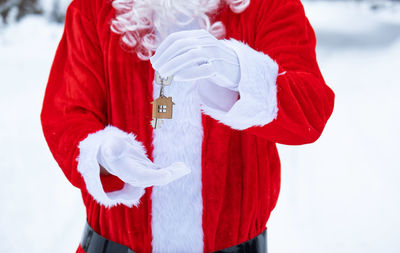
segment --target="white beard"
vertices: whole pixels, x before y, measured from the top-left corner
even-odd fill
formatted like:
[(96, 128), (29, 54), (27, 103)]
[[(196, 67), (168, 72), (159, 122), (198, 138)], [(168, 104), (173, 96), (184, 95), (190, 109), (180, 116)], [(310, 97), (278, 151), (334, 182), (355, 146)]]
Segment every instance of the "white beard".
[(112, 4), (117, 13), (116, 17), (112, 22), (111, 29), (115, 32), (122, 35), (122, 41), (127, 45), (131, 47), (136, 47), (136, 51), (139, 57), (144, 60), (149, 58), (163, 39), (169, 34), (174, 31), (180, 26), (183, 27), (190, 23), (197, 22), (201, 28), (210, 29), (210, 21), (207, 14), (217, 9), (221, 0), (114, 0)]
[(216, 10), (220, 4), (227, 3), (233, 11), (237, 13), (243, 11), (249, 4), (249, 0), (113, 0), (112, 5), (116, 11), (116, 18), (112, 21), (111, 30), (120, 35), (123, 43), (130, 47), (135, 48), (138, 57), (143, 60), (148, 60), (162, 40), (171, 33), (178, 30), (185, 30), (186, 27), (195, 25), (207, 30), (217, 38), (222, 38), (225, 32), (224, 25), (220, 22), (216, 22), (212, 24), (208, 15)]

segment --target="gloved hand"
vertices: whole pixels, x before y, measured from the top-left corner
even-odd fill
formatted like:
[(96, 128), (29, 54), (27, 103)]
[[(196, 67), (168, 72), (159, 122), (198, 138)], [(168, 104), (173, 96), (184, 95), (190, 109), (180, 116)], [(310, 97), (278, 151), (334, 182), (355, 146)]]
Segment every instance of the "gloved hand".
[(158, 186), (165, 185), (191, 172), (189, 168), (182, 162), (176, 162), (165, 168), (159, 168), (149, 159), (147, 157), (142, 146), (137, 143), (131, 143), (125, 139), (111, 138), (106, 138), (101, 145), (97, 154), (97, 160), (109, 173), (116, 176), (126, 183), (130, 184), (131, 186), (140, 187)]
[(231, 47), (227, 46), (226, 41), (217, 39), (205, 30), (192, 30), (176, 32), (169, 35), (160, 45), (153, 56), (150, 59), (153, 68), (159, 72), (162, 77), (174, 76), (174, 81), (192, 81), (206, 78), (210, 80), (215, 84), (236, 91), (240, 78), (240, 70), (239, 61), (236, 53)]

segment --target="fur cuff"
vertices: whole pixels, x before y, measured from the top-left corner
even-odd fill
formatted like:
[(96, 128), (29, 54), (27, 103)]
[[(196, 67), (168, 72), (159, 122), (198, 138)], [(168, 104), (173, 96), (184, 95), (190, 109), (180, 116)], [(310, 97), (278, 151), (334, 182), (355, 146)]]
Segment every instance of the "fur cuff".
[(123, 204), (130, 207), (139, 205), (140, 199), (145, 194), (145, 188), (139, 187), (135, 187), (126, 183), (122, 189), (117, 191), (106, 193), (103, 188), (100, 178), (100, 168), (97, 157), (100, 146), (106, 138), (120, 138), (129, 139), (130, 143), (135, 143), (143, 148), (140, 142), (136, 141), (134, 134), (128, 134), (117, 128), (112, 126), (107, 126), (106, 128), (95, 133), (89, 135), (83, 140), (79, 144), (80, 153), (77, 159), (78, 163), (77, 169), (82, 175), (86, 185), (87, 190), (98, 203), (107, 207), (111, 207), (119, 204)]
[(234, 129), (239, 130), (243, 130), (253, 126), (263, 126), (274, 120), (277, 116), (278, 109), (277, 104), (277, 94), (276, 81), (278, 74), (278, 64), (267, 55), (262, 52), (258, 52), (246, 44), (233, 39), (223, 41), (235, 51), (238, 56), (241, 72), (240, 80), (238, 87), (240, 98), (227, 113), (203, 104), (202, 105), (203, 112), (222, 123), (229, 126)]

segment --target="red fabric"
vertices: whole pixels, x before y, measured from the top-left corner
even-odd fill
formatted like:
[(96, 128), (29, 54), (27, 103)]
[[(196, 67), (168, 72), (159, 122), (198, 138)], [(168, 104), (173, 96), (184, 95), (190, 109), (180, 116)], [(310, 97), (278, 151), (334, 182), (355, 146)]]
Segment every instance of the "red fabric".
[[(216, 14), (215, 20), (221, 20), (226, 26), (227, 36), (245, 42), (255, 49), (267, 54), (278, 63), (281, 72), (287, 72), (277, 78), (278, 98), (278, 118), (264, 127), (254, 127), (241, 131), (234, 130), (203, 114), (202, 120), (204, 132), (202, 152), (203, 214), (204, 252), (209, 252), (234, 245), (252, 238), (264, 230), (270, 214), (277, 201), (280, 185), (280, 162), (275, 143), (296, 145), (314, 142), (320, 136), (333, 109), (334, 94), (324, 81), (317, 64), (315, 54), (315, 36), (299, 0), (252, 0), (249, 8), (240, 14), (235, 14), (226, 7)], [(120, 37), (110, 31), (110, 21), (115, 15), (110, 1), (95, 1), (74, 0), (68, 8), (64, 33), (55, 56), (44, 99), (41, 117), (44, 134), (53, 155), (69, 181), (75, 186), (81, 189), (89, 223), (95, 231), (112, 240), (125, 245), (140, 253), (152, 252), (151, 209), (151, 188), (147, 188), (139, 207), (128, 208), (122, 205), (108, 209), (100, 205), (87, 193), (84, 181), (77, 169), (78, 143), (91, 134), (111, 124), (127, 132), (133, 132), (144, 145), (152, 160), (152, 129), (149, 124), (151, 117), (152, 84), (154, 72), (149, 61), (140, 61), (135, 54), (120, 45)], [(123, 183), (112, 175), (102, 179), (103, 186), (109, 191), (120, 189)]]
[(76, 253), (84, 253), (86, 252), (82, 249), (81, 245), (79, 245), (77, 250)]

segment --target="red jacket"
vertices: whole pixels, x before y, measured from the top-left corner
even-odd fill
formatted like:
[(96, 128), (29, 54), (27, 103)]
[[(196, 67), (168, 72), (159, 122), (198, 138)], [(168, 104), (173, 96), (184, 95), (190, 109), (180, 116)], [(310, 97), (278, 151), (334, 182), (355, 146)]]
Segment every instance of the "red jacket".
[[(316, 39), (299, 0), (251, 0), (250, 6), (242, 13), (236, 14), (225, 6), (213, 18), (226, 24), (227, 38), (232, 38), (245, 43), (255, 50), (269, 56), (278, 65), (280, 74), (276, 78), (277, 115), (271, 122), (262, 126), (254, 126), (241, 130), (235, 129), (204, 113), (199, 117), (202, 129), (201, 143), (191, 143), (194, 147), (191, 157), (198, 155), (199, 169), (198, 173), (200, 198), (195, 206), (173, 197), (177, 195), (191, 199), (197, 196), (195, 190), (184, 184), (177, 194), (172, 194), (172, 188), (158, 188), (159, 195), (152, 196), (153, 187), (148, 187), (137, 206), (130, 207), (122, 204), (108, 207), (100, 203), (88, 192), (84, 178), (77, 168), (80, 153), (79, 144), (91, 134), (98, 132), (111, 125), (127, 133), (133, 133), (144, 146), (150, 159), (154, 160), (153, 130), (151, 126), (154, 71), (149, 61), (142, 61), (120, 43), (120, 36), (110, 31), (110, 21), (115, 14), (110, 1), (98, 0), (74, 0), (68, 8), (64, 33), (56, 53), (46, 90), (41, 116), (44, 135), (54, 157), (70, 182), (81, 190), (89, 224), (104, 237), (127, 246), (137, 252), (159, 252), (165, 234), (170, 234), (169, 244), (182, 245), (182, 252), (191, 252), (192, 248), (185, 248), (185, 234), (190, 235), (191, 227), (200, 226), (201, 232), (200, 238), (204, 252), (210, 252), (235, 245), (256, 236), (264, 230), (271, 212), (276, 204), (280, 187), (280, 164), (276, 143), (295, 145), (311, 143), (319, 138), (333, 109), (334, 93), (325, 83), (318, 66), (315, 53)], [(119, 190), (123, 187), (123, 182), (113, 176), (100, 176), (104, 189), (108, 192)], [(172, 205), (164, 206), (152, 202), (160, 199)], [(173, 219), (174, 211), (183, 217), (177, 220)], [(175, 232), (180, 241), (171, 241)], [(184, 215), (193, 213), (193, 217), (188, 219)], [(156, 222), (166, 222), (162, 227)], [(183, 130), (174, 134), (183, 134)], [(84, 252), (79, 246), (78, 252)]]

